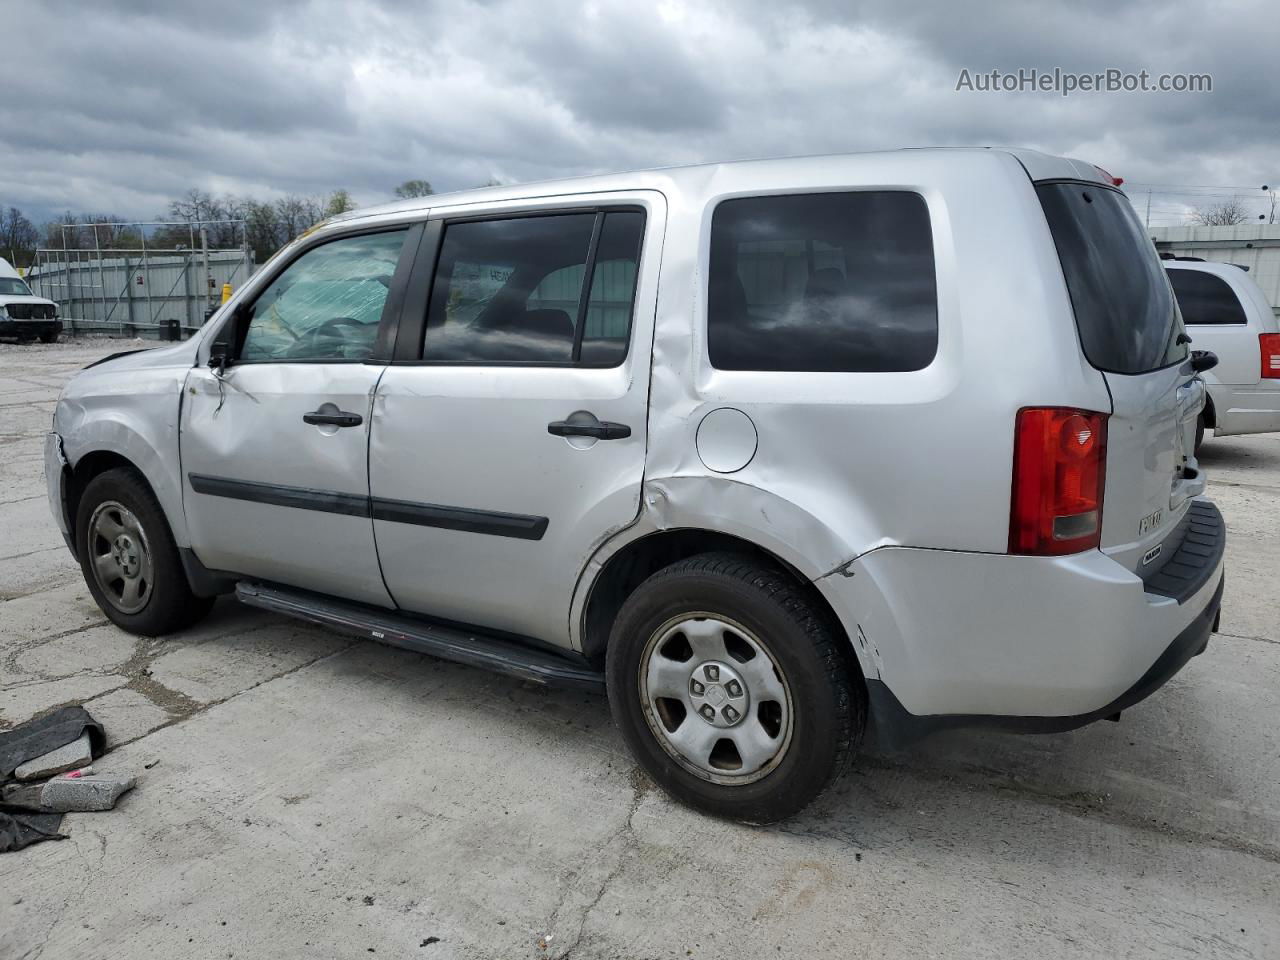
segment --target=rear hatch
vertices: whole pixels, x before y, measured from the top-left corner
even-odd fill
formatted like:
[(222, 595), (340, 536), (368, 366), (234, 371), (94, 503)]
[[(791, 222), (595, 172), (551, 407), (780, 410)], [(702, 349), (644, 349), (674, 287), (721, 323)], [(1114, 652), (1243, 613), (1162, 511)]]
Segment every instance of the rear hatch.
[(1135, 573), (1157, 562), (1160, 545), (1186, 513), (1191, 498), (1203, 491), (1204, 482), (1193, 454), (1196, 421), (1204, 402), (1204, 387), (1191, 368), (1183, 322), (1163, 266), (1126, 196), (1102, 184), (1074, 182), (1041, 182), (1035, 186), (1054, 239), (1073, 306), (1081, 345), (1088, 361), (1104, 375), (1113, 405), (1108, 423), (1101, 549)]

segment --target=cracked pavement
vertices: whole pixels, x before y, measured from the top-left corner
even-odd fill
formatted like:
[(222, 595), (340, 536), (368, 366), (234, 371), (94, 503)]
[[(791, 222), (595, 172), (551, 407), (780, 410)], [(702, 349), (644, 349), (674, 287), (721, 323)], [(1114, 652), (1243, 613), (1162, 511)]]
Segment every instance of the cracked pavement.
[(40, 444), (62, 381), (85, 363), (131, 344), (87, 340), (49, 346), (0, 344), (0, 728), (61, 704), (83, 702), (105, 725), (113, 750), (94, 767), (139, 776), (138, 787), (111, 813), (68, 815), (68, 839), (0, 857), (0, 958), (421, 956), (449, 958), (845, 956), (918, 957), (1274, 957), (1280, 954), (1280, 628), (1274, 588), (1280, 563), (1280, 436), (1210, 440), (1202, 460), (1230, 529), (1222, 634), (1165, 689), (1113, 722), (1062, 735), (1025, 737), (967, 731), (944, 734), (900, 755), (863, 755), (850, 775), (801, 816), (774, 828), (750, 828), (709, 819), (672, 803), (637, 771), (612, 728), (603, 697), (539, 688), (267, 615), (223, 598), (199, 627), (162, 640), (134, 638), (108, 625), (91, 600), (45, 506)]

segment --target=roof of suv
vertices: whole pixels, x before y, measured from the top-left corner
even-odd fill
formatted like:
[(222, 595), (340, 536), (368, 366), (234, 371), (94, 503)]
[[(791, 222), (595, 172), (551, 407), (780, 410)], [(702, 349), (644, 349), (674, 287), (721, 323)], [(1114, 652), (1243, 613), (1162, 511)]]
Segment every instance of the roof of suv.
[(903, 150), (763, 159), (740, 160), (647, 169), (633, 172), (583, 176), (478, 188), (398, 201), (357, 210), (332, 218), (327, 224), (464, 203), (526, 199), (558, 195), (616, 191), (646, 187), (645, 175), (659, 174), (673, 180), (704, 179), (709, 171), (728, 165), (757, 171), (762, 181), (786, 180), (788, 175), (838, 160), (867, 155), (909, 151), (916, 154), (935, 154), (941, 162), (955, 153), (999, 152), (1012, 156), (1022, 165), (1032, 180), (1067, 179), (1107, 183), (1098, 168), (1088, 162), (1055, 156), (1026, 148), (958, 147), (954, 148), (907, 148)]

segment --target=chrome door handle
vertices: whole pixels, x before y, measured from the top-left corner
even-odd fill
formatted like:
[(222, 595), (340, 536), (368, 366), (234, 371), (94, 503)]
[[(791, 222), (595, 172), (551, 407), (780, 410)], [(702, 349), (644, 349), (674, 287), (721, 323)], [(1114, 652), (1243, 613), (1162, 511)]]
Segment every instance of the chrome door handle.
[(303, 421), (308, 424), (317, 425), (332, 425), (342, 428), (360, 426), (364, 420), (361, 415), (342, 411), (332, 412), (325, 412), (318, 410), (303, 414)]

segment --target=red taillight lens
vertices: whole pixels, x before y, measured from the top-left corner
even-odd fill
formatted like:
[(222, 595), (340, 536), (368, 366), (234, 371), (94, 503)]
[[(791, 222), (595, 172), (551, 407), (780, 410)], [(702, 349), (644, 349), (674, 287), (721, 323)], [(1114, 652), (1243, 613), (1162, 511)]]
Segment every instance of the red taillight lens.
[(1261, 377), (1265, 379), (1280, 379), (1280, 334), (1259, 334), (1261, 361)]
[(1098, 547), (1101, 532), (1107, 415), (1068, 408), (1023, 408), (1016, 417), (1009, 553), (1058, 556)]

